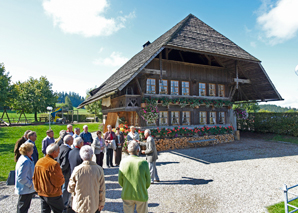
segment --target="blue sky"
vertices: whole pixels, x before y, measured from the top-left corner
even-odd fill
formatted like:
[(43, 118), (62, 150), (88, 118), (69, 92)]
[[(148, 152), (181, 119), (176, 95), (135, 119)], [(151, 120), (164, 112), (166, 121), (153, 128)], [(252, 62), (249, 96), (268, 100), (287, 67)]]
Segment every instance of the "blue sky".
[(254, 56), (260, 59), (270, 78), (285, 101), (269, 103), (287, 106), (298, 107), (298, 76), (293, 72), (298, 63), (298, 56), (297, 52), (298, 42), (297, 32), (298, 28), (298, 0), (252, 0), (248, 1), (230, 0), (210, 0), (166, 1), (156, 0), (146, 1), (128, 0), (124, 1), (106, 0), (14, 0), (7, 1), (0, 0), (1, 11), (0, 16), (0, 62), (4, 63), (11, 76), (13, 81), (24, 81), (31, 76), (35, 78), (46, 76), (53, 84), (54, 91), (73, 91), (85, 96), (87, 90), (99, 85), (129, 59), (142, 49), (142, 45), (147, 41), (153, 41), (184, 18), (191, 13), (227, 37)]

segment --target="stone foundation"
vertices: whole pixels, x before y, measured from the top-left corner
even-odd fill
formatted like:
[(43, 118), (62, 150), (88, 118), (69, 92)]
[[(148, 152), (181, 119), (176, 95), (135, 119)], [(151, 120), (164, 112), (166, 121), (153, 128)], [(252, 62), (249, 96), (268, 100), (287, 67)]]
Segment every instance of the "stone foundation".
[[(177, 149), (182, 149), (195, 147), (200, 146), (207, 146), (221, 143), (225, 143), (234, 141), (234, 135), (232, 134), (226, 134), (222, 135), (207, 135), (199, 137), (185, 137), (173, 138), (155, 139), (155, 143), (156, 145), (157, 151), (163, 151)], [(194, 142), (192, 143), (188, 141), (196, 141), (207, 140), (209, 139), (215, 139), (217, 140), (198, 142)]]

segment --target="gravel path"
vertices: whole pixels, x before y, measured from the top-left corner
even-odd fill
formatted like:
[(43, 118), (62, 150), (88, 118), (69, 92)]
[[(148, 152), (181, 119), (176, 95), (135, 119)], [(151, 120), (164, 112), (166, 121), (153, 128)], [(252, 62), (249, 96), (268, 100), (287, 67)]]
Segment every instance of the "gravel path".
[[(264, 207), (279, 202), (283, 199), (282, 192), (279, 188), (285, 183), (291, 186), (297, 184), (298, 176), (298, 168), (296, 165), (298, 161), (298, 146), (293, 144), (281, 143), (245, 138), (239, 141), (207, 147), (193, 149), (177, 150), (159, 153), (159, 159), (157, 163), (157, 168), (161, 182), (150, 186), (148, 190), (149, 194), (149, 212), (242, 212), (252, 213), (265, 212)], [(121, 189), (117, 182), (118, 168), (104, 169), (106, 184), (106, 204), (103, 212), (122, 212)], [(6, 186), (4, 182), (0, 182), (0, 212), (11, 212), (16, 210), (17, 196), (13, 194), (13, 186)], [(40, 212), (40, 202), (39, 198), (34, 198), (32, 202), (30, 212)]]

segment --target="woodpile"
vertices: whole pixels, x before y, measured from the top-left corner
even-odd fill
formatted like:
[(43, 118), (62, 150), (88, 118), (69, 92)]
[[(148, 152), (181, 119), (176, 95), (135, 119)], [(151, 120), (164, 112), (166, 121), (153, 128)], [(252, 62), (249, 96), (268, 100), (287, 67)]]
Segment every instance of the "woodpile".
[[(194, 147), (201, 146), (199, 147), (213, 145), (221, 143), (225, 143), (234, 141), (234, 135), (232, 134), (226, 134), (224, 135), (213, 135), (207, 136), (209, 135), (198, 137), (189, 137), (171, 138), (157, 139), (155, 140), (157, 151), (162, 151), (178, 149), (192, 148)], [(197, 142), (190, 142), (192, 141), (199, 141)], [(211, 139), (217, 139), (215, 140), (209, 140)], [(207, 140), (205, 141), (202, 140)]]

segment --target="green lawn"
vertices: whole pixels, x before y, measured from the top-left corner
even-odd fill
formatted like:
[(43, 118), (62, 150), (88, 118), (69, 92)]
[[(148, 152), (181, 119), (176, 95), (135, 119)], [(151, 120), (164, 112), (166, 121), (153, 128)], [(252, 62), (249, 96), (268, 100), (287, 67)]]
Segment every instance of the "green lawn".
[[(274, 205), (267, 207), (268, 212), (271, 213), (284, 213), (285, 211), (284, 202), (279, 202), (281, 203), (278, 203)], [(289, 203), (294, 206), (298, 206), (298, 200), (295, 200), (291, 202)], [(289, 208), (289, 212), (295, 209), (290, 207)]]
[[(41, 150), (41, 143), (44, 137), (46, 137), (46, 132), (50, 127), (47, 125), (32, 125), (28, 126), (4, 127), (0, 128), (0, 160), (1, 164), (0, 175), (0, 181), (4, 181), (8, 178), (9, 171), (14, 170), (15, 166), (14, 157), (14, 152), (13, 152), (16, 141), (23, 136), (24, 132), (29, 129), (37, 132), (37, 136), (36, 145), (39, 153), (39, 157), (43, 157)], [(51, 129), (53, 129), (55, 138), (59, 138), (59, 133), (62, 129), (66, 130), (66, 125), (51, 125)], [(89, 131), (92, 132), (99, 130), (99, 123), (85, 123), (89, 126)], [(84, 124), (73, 124), (74, 129), (77, 127), (81, 129), (81, 132)]]

